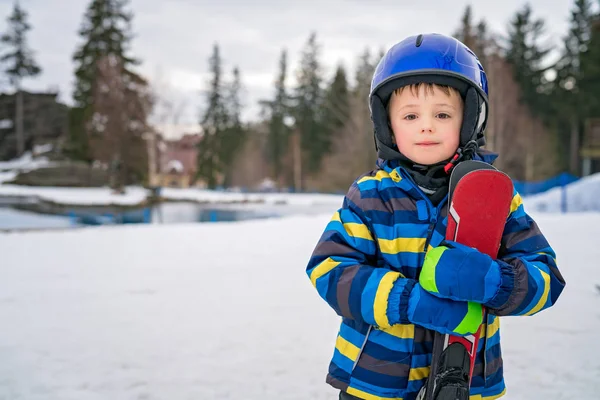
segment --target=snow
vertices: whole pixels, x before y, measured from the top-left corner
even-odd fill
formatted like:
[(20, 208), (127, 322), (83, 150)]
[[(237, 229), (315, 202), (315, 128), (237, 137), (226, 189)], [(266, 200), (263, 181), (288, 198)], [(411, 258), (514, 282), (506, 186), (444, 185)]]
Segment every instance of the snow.
[(0, 171), (17, 170), (31, 170), (43, 167), (51, 166), (52, 164), (48, 159), (44, 157), (34, 158), (30, 152), (26, 152), (19, 158), (8, 161), (0, 161)]
[[(598, 173), (581, 179), (571, 184), (566, 186), (567, 206), (567, 212), (600, 211), (600, 173)], [(526, 203), (529, 209), (544, 212), (556, 213), (561, 211), (561, 206), (562, 188), (558, 187), (541, 194), (526, 197)]]
[[(59, 231), (0, 234), (0, 322), (0, 398), (38, 400), (91, 399), (334, 399), (337, 393), (324, 382), (338, 326), (338, 317), (317, 294), (305, 274), (305, 264), (330, 215), (294, 216), (285, 218), (220, 224), (133, 225)], [(504, 364), (509, 400), (596, 398), (600, 388), (600, 348), (597, 344), (600, 327), (599, 294), (593, 285), (600, 282), (599, 257), (600, 214), (538, 215), (536, 220), (558, 253), (558, 261), (568, 285), (556, 306), (533, 317), (502, 318)]]
[(37, 155), (50, 152), (54, 149), (54, 146), (50, 143), (47, 144), (35, 145), (34, 145), (33, 149), (33, 153)]
[[(244, 203), (259, 203), (267, 205), (278, 206), (286, 205), (291, 206), (314, 207), (325, 206), (339, 206), (343, 199), (343, 195), (313, 194), (265, 193), (243, 193), (194, 189), (164, 188), (160, 195), (165, 198), (172, 201), (190, 201), (211, 204)], [(128, 187), (125, 194), (114, 194), (111, 189), (106, 187), (98, 188), (87, 188), (39, 187), (5, 184), (0, 186), (0, 197), (13, 197), (18, 196), (33, 197), (59, 204), (78, 205), (137, 205), (144, 202), (150, 192), (142, 187)], [(10, 179), (10, 174), (5, 176)], [(0, 175), (1, 180), (4, 175)]]
[(5, 182), (13, 180), (17, 175), (17, 173), (13, 171), (9, 171), (7, 172), (0, 172), (0, 185), (4, 183)]
[(19, 196), (32, 197), (60, 204), (77, 205), (137, 205), (145, 200), (148, 192), (143, 187), (128, 187), (124, 195), (113, 193), (111, 189), (106, 187), (98, 188), (88, 188), (38, 187), (4, 184), (6, 185), (0, 185), (0, 197), (7, 196)]
[(504, 350), (505, 368), (509, 399), (596, 399), (600, 390), (600, 348), (597, 343), (600, 327), (600, 292), (594, 286), (600, 282), (600, 272), (597, 261), (600, 257), (598, 242), (600, 235), (600, 213), (583, 213), (576, 215), (551, 215), (537, 216), (536, 220), (557, 253), (557, 261), (567, 285), (555, 306), (532, 317), (514, 317), (502, 319), (502, 341)]

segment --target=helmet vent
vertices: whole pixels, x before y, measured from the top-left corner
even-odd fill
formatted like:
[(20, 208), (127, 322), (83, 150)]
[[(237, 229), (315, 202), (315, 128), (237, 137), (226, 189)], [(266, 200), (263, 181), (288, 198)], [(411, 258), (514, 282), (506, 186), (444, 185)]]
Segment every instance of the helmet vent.
[(416, 39), (416, 47), (420, 47), (423, 41), (423, 35), (421, 34), (419, 34)]

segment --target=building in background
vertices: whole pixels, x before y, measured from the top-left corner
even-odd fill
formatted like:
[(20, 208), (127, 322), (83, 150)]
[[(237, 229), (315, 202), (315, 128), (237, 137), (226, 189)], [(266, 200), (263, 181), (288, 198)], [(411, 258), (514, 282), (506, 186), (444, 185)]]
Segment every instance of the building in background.
[(22, 156), (24, 152), (32, 152), (36, 149), (41, 149), (59, 151), (68, 131), (68, 107), (57, 100), (58, 92), (43, 92), (37, 93), (23, 91), (23, 136), (24, 151), (20, 153), (16, 129), (16, 94), (0, 93), (0, 161), (10, 160)]
[(195, 178), (197, 169), (197, 163), (198, 145), (201, 139), (201, 134), (197, 133), (193, 133), (183, 134), (180, 138), (170, 140), (164, 139), (162, 135), (159, 133), (153, 135), (154, 139), (148, 141), (149, 145), (150, 181), (151, 186), (172, 187), (187, 188), (192, 186), (196, 186)]

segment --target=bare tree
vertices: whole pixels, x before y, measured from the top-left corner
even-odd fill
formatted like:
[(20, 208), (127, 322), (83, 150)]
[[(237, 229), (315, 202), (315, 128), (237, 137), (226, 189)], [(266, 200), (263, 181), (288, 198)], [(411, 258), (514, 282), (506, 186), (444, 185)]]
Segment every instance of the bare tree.
[(111, 165), (111, 186), (117, 191), (122, 192), (126, 184), (134, 180), (140, 180), (145, 174), (147, 170), (147, 152), (143, 136), (148, 130), (147, 118), (152, 109), (152, 98), (146, 81), (138, 75), (127, 72), (123, 67), (122, 61), (116, 56), (110, 55), (101, 58), (98, 63), (98, 77), (93, 89), (93, 115), (86, 128), (91, 138), (93, 158)]

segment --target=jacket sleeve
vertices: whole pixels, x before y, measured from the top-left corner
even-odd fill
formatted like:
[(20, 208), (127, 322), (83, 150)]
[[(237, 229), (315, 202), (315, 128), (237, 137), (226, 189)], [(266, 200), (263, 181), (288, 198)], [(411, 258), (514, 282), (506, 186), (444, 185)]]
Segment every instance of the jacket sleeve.
[(416, 281), (406, 278), (400, 273), (377, 265), (377, 254), (378, 248), (371, 224), (365, 211), (365, 204), (374, 199), (363, 199), (356, 183), (354, 183), (344, 198), (343, 205), (332, 217), (312, 254), (306, 270), (308, 277), (320, 295), (340, 316), (386, 329), (397, 323), (408, 323), (407, 312), (408, 297)]
[(511, 211), (505, 227), (497, 262), (500, 264), (502, 283), (495, 297), (486, 305), (491, 313), (499, 316), (516, 315), (533, 315), (553, 305), (560, 295), (565, 286), (565, 282), (557, 266), (555, 253), (533, 219), (525, 212), (520, 195), (515, 191), (511, 207)]

